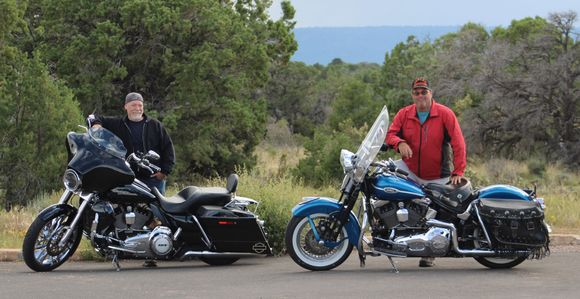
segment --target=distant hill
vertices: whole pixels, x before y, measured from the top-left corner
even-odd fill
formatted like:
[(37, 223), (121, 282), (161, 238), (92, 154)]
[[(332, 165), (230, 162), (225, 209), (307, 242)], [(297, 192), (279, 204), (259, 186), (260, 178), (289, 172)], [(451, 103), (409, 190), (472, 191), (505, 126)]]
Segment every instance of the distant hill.
[(409, 35), (415, 35), (421, 41), (428, 39), (433, 40), (445, 34), (458, 31), (460, 26), (384, 26), (379, 27), (328, 27), (306, 28), (296, 28), (294, 32), (298, 45), (298, 49), (292, 58), (293, 61), (299, 61), (309, 64), (319, 63), (325, 65), (335, 58), (339, 58), (345, 62), (354, 63), (366, 62), (382, 64), (386, 53), (399, 43), (405, 41)]

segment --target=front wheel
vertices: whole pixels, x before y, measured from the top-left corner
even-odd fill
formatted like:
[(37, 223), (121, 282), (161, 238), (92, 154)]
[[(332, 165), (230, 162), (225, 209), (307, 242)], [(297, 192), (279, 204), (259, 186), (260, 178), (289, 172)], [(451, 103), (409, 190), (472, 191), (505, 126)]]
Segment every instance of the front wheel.
[(72, 234), (66, 244), (60, 246), (59, 244), (73, 220), (75, 213), (69, 213), (64, 210), (54, 214), (44, 221), (40, 216), (36, 218), (29, 228), (24, 238), (22, 254), (25, 262), (30, 269), (40, 272), (50, 271), (56, 268), (66, 261), (74, 252), (80, 243), (81, 235), (80, 225)]
[(285, 237), (286, 247), (288, 252), (291, 257), (297, 264), (306, 269), (316, 271), (330, 270), (342, 264), (348, 257), (353, 249), (353, 245), (348, 240), (349, 236), (344, 226), (337, 240), (326, 240), (333, 242), (335, 246), (329, 247), (322, 243), (322, 239), (320, 242), (316, 240), (314, 229), (319, 232), (320, 224), (329, 220), (329, 214), (315, 214), (304, 217), (293, 217), (287, 227)]
[[(525, 256), (521, 257), (509, 258), (479, 257), (474, 257), (475, 260), (482, 265), (492, 269), (508, 269), (517, 266), (523, 262), (528, 258)], [(489, 245), (485, 238), (482, 230), (479, 227), (474, 230), (474, 245), (477, 250), (483, 248), (488, 249)]]

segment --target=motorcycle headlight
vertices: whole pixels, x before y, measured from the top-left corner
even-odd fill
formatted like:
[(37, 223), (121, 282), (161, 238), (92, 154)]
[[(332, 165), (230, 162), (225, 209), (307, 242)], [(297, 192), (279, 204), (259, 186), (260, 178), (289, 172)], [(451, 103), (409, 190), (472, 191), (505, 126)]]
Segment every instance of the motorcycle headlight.
[(353, 161), (356, 156), (355, 154), (349, 151), (348, 150), (342, 149), (340, 155), (340, 162), (343, 168), (345, 174), (353, 170), (354, 168), (354, 161)]
[(73, 169), (69, 169), (65, 171), (63, 178), (63, 182), (66, 189), (72, 192), (76, 191), (80, 188), (81, 184), (81, 180), (76, 171), (72, 170)]

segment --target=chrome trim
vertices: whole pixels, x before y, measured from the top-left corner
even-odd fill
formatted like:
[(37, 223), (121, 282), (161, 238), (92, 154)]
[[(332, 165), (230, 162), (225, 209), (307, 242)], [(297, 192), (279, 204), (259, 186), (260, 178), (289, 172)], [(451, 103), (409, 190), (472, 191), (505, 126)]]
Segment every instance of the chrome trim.
[[(401, 193), (404, 194), (412, 195), (416, 196), (420, 198), (424, 197), (424, 195), (412, 192), (404, 191), (402, 191), (396, 188), (390, 187), (380, 188), (374, 185), (375, 184), (370, 184), (377, 190), (380, 190), (385, 192), (389, 194)], [(388, 192), (387, 189), (390, 189)]]
[(88, 204), (92, 199), (95, 195), (92, 193), (87, 194), (81, 194), (80, 197), (84, 200), (81, 204), (79, 208), (75, 217), (68, 230), (60, 241), (58, 246), (64, 246), (72, 234), (76, 227), (85, 209)]
[(63, 179), (63, 183), (65, 187), (65, 189), (70, 191), (74, 193), (78, 191), (81, 186), (82, 182), (77, 172), (72, 169), (68, 169), (64, 172)]
[(474, 205), (474, 208), (481, 227), (483, 231), (487, 241), (490, 247), (491, 247), (492, 243), (489, 236), (486, 228), (479, 213), (479, 211), (476, 205)]
[(99, 213), (95, 213), (95, 217), (92, 223), (91, 228), (91, 232), (90, 236), (91, 244), (94, 248), (97, 248), (96, 244), (94, 240), (94, 239), (97, 234), (97, 232), (96, 232), (99, 220)]
[(365, 253), (363, 249), (363, 240), (365, 231), (368, 224), (367, 208), (366, 201), (368, 200), (363, 194), (362, 196), (362, 208), (363, 212), (361, 228), (358, 243), (357, 249), (359, 253), (361, 256), (365, 256)]
[(141, 181), (137, 179), (134, 179), (134, 181), (131, 185), (138, 189), (140, 189), (143, 191), (145, 191), (152, 195), (154, 197), (156, 196), (152, 194), (152, 190), (146, 184)]
[(136, 254), (144, 254), (148, 252), (144, 251), (140, 251), (132, 250), (120, 247), (109, 245), (108, 248), (111, 249), (126, 252)]
[(74, 194), (73, 192), (67, 189), (65, 189), (65, 191), (61, 196), (58, 203), (60, 204), (64, 204), (68, 202), (72, 197)]
[(448, 223), (437, 220), (427, 220), (426, 224), (431, 226), (447, 228), (451, 230), (451, 237), (453, 250), (459, 254), (466, 256), (472, 256), (470, 257), (479, 256), (494, 256), (498, 254), (495, 251), (491, 250), (476, 250), (478, 249), (470, 250), (463, 250), (458, 247), (457, 232), (455, 227), (452, 223)]
[(211, 242), (208, 237), (200, 223), (195, 215), (191, 214), (193, 215), (191, 215), (197, 225), (202, 233), (202, 240), (208, 248), (211, 248)]
[(182, 229), (180, 226), (176, 231), (176, 232), (173, 237), (173, 241), (176, 241), (180, 235), (182, 231)]
[(471, 202), (463, 213), (457, 215), (458, 218), (465, 221), (466, 220), (470, 217), (471, 213), (471, 211), (473, 208), (473, 207), (478, 200)]

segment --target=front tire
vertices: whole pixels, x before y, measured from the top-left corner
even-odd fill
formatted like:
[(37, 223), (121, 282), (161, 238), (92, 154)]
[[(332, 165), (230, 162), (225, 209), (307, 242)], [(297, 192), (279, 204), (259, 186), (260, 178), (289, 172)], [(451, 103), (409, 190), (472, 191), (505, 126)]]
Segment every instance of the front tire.
[(68, 259), (76, 250), (80, 242), (82, 233), (80, 226), (74, 231), (65, 245), (59, 246), (58, 244), (66, 232), (66, 228), (72, 223), (75, 213), (68, 213), (64, 210), (44, 220), (38, 216), (29, 228), (24, 239), (22, 252), (24, 261), (29, 268), (35, 271), (40, 272), (52, 271), (58, 267)]
[[(343, 227), (337, 241), (340, 242), (336, 247), (331, 248), (324, 245), (315, 240), (314, 234), (308, 217), (293, 217), (287, 227), (285, 237), (286, 247), (289, 254), (294, 261), (303, 268), (314, 271), (323, 271), (332, 269), (343, 263), (348, 258), (354, 246), (349, 242), (347, 230)], [(329, 215), (320, 213), (309, 216), (318, 230), (320, 221), (328, 221)]]
[[(482, 257), (473, 257), (477, 262), (486, 267), (493, 269), (508, 269), (516, 266), (520, 264), (526, 260), (528, 256), (522, 256), (524, 257), (506, 258)], [(484, 236), (483, 231), (479, 227), (474, 230), (474, 246), (477, 250), (483, 248), (488, 249), (489, 245), (487, 241)]]

